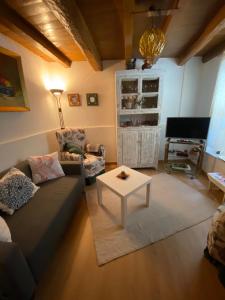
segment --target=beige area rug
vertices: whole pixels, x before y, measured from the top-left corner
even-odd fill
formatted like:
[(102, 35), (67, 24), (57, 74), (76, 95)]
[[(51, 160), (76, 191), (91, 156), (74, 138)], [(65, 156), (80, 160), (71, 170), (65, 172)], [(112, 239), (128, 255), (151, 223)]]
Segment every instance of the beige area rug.
[(145, 188), (141, 189), (129, 197), (127, 202), (128, 210), (127, 225), (125, 230), (121, 226), (121, 202), (119, 197), (108, 189), (103, 187), (103, 207), (99, 207), (97, 201), (97, 194), (95, 185), (86, 188), (86, 196), (88, 208), (92, 225), (93, 233), (97, 256), (98, 265), (104, 264), (112, 260), (170, 236), (182, 230), (186, 229), (203, 221), (212, 216), (218, 204), (213, 201), (208, 197), (204, 186), (200, 186), (200, 182), (196, 180), (196, 188), (191, 187), (173, 176), (162, 173), (153, 176), (151, 185), (150, 208), (145, 207)]

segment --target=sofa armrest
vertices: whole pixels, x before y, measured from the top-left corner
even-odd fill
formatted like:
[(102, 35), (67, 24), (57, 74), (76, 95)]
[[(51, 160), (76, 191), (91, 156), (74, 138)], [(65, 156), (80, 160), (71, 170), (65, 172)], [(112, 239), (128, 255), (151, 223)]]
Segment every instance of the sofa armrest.
[(25, 259), (20, 249), (16, 243), (0, 242), (0, 299), (8, 299), (12, 300), (17, 299), (30, 300), (34, 292), (36, 285), (33, 276)]
[(60, 161), (61, 167), (62, 165), (63, 170), (66, 175), (79, 175), (83, 176), (84, 175), (83, 164), (78, 162), (66, 161)]

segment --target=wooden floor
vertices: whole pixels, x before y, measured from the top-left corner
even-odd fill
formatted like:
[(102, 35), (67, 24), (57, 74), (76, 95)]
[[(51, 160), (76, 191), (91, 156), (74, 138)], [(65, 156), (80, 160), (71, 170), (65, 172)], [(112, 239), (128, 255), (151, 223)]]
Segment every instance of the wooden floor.
[[(35, 300), (122, 300), (148, 300), (210, 300), (214, 299), (219, 300), (225, 299), (225, 289), (220, 283), (217, 276), (217, 270), (203, 257), (203, 251), (206, 245), (206, 240), (208, 229), (210, 224), (210, 220), (176, 234), (164, 240), (125, 256), (100, 267), (97, 266), (91, 226), (86, 204), (84, 199), (80, 205), (68, 230), (63, 240), (39, 286)], [(189, 179), (184, 175), (173, 175), (192, 186), (196, 186), (196, 181)], [(203, 175), (200, 179), (203, 184), (208, 184)], [(147, 171), (145, 172), (155, 174), (156, 171)]]

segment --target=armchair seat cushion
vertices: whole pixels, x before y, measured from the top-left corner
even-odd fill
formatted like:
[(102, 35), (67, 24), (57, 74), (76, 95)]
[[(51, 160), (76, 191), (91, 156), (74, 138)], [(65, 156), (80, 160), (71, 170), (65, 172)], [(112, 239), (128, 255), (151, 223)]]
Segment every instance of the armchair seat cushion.
[(67, 151), (62, 151), (64, 152), (60, 152), (60, 160), (63, 161), (74, 161), (80, 163), (82, 162), (82, 156), (79, 154), (71, 153)]

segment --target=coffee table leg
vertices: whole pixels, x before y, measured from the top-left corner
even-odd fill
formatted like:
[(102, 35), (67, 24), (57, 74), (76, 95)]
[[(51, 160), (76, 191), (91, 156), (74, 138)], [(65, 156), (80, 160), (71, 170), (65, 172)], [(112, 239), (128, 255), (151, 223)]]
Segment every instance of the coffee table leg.
[(127, 198), (125, 197), (121, 197), (121, 216), (122, 226), (124, 227), (126, 226), (127, 212)]
[(150, 184), (149, 182), (146, 186), (146, 206), (149, 207), (150, 201)]
[(100, 182), (101, 181), (96, 180), (97, 188), (98, 202), (98, 203), (101, 207), (103, 205), (102, 200), (102, 186)]

